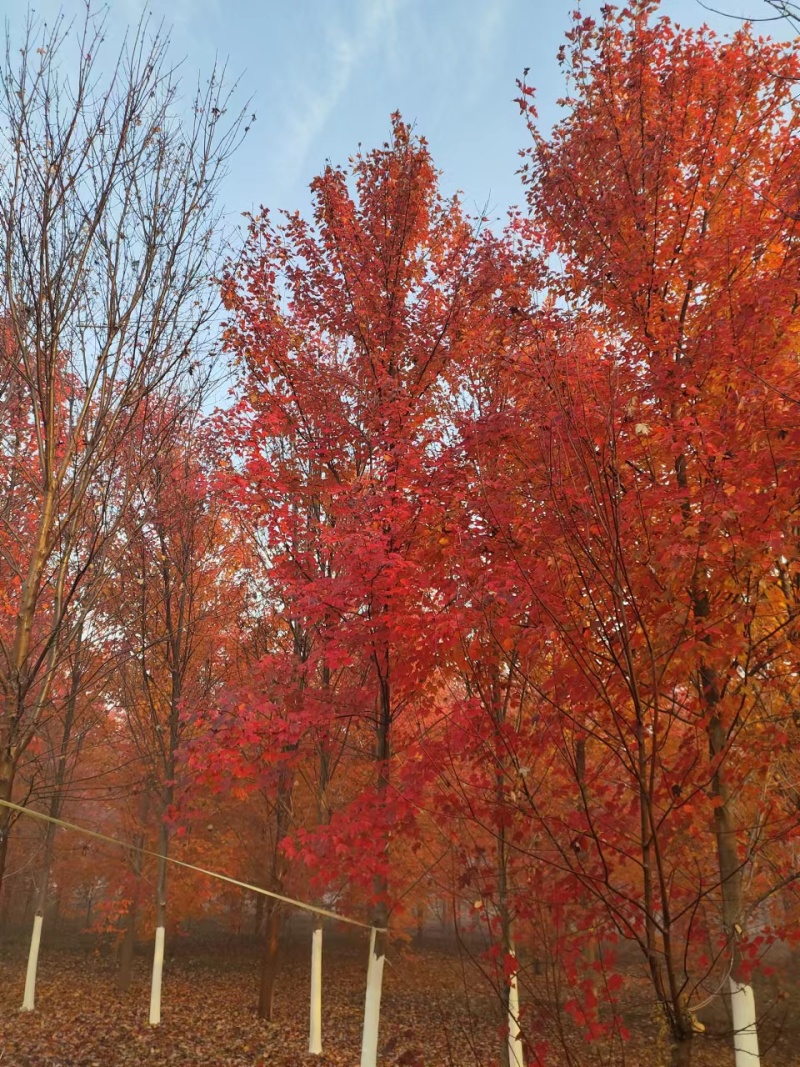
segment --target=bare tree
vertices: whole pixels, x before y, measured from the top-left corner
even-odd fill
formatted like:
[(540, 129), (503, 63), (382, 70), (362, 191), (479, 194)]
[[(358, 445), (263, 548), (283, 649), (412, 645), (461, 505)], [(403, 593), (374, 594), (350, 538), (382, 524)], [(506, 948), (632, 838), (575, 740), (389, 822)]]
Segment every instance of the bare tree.
[(777, 18), (782, 19), (786, 19), (796, 31), (800, 25), (800, 6), (796, 3), (785, 0), (764, 0), (776, 13)]
[(771, 10), (773, 14), (761, 16), (751, 15), (739, 15), (726, 10), (724, 6), (717, 6), (705, 0), (697, 0), (700, 7), (719, 15), (745, 23), (763, 23), (778, 22), (785, 20), (795, 33), (800, 32), (800, 5), (792, 0), (762, 0)]
[[(0, 78), (0, 252), (4, 270), (0, 301), (3, 335), (0, 350), (0, 585), (5, 590), (0, 625), (0, 800), (11, 799), (19, 760), (35, 734), (61, 661), (126, 541), (121, 526), (133, 493), (163, 442), (162, 434), (142, 431), (154, 421), (162, 427), (165, 404), (177, 413), (207, 368), (209, 327), (216, 311), (216, 291), (207, 282), (215, 268), (220, 214), (215, 198), (228, 161), (241, 136), (241, 115), (225, 118), (232, 98), (222, 71), (214, 70), (188, 102), (180, 96), (180, 79), (168, 60), (169, 38), (145, 16), (126, 38), (118, 54), (100, 64), (108, 13), (88, 10), (77, 29), (59, 17), (52, 29), (29, 16), (21, 45), (7, 32), (5, 66)], [(8, 840), (8, 810), (0, 811), (0, 886)]]

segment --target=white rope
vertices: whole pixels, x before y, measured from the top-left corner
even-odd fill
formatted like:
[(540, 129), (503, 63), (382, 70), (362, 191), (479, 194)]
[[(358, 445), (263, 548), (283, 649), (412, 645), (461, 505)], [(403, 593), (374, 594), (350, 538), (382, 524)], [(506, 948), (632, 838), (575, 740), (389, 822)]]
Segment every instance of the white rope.
[(725, 976), (722, 980), (716, 991), (712, 993), (703, 1001), (699, 1004), (689, 1007), (688, 1010), (692, 1014), (704, 1008), (714, 1000), (718, 996), (729, 979), (732, 971), (733, 963), (733, 953), (731, 953), (727, 972)]
[[(175, 865), (271, 898), (294, 907), (311, 913), (365, 929), (385, 932), (386, 927), (379, 927), (297, 900), (233, 878), (227, 875), (212, 871), (145, 848), (137, 850), (145, 855), (166, 861)], [(4, 800), (0, 800), (0, 805), (23, 815), (51, 823), (69, 830), (130, 850), (132, 846), (130, 843)]]

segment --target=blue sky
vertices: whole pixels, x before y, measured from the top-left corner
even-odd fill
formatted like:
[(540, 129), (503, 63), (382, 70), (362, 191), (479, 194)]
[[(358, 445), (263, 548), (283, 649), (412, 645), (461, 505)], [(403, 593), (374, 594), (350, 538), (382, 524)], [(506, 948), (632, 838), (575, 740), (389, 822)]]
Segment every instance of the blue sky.
[[(173, 57), (182, 59), (189, 83), (218, 58), (227, 60), (229, 73), (240, 78), (240, 100), (250, 98), (258, 119), (232, 164), (222, 195), (231, 217), (262, 204), (270, 207), (309, 210), (308, 183), (328, 159), (344, 163), (360, 143), (367, 149), (386, 140), (391, 112), (398, 109), (429, 141), (446, 191), (462, 190), (467, 208), (480, 212), (488, 202), (491, 216), (504, 215), (508, 206), (523, 199), (516, 171), (527, 134), (514, 102), (516, 78), (529, 66), (542, 122), (552, 122), (563, 83), (555, 59), (576, 0), (327, 0), (153, 0), (148, 6), (155, 17), (172, 25)], [(696, 0), (662, 0), (663, 13), (684, 24), (708, 23), (727, 32), (739, 23), (707, 12)], [(145, 4), (139, 0), (111, 0), (109, 61), (114, 39), (126, 24), (137, 19)], [(772, 14), (764, 0), (708, 0), (731, 14), (761, 17)], [(58, 9), (80, 18), (82, 0), (38, 0), (33, 9), (50, 20)], [(0, 0), (0, 12), (14, 29), (24, 22), (24, 0)], [(758, 28), (785, 37), (790, 32), (782, 22)], [(597, 14), (602, 0), (588, 0), (580, 6), (586, 14)]]

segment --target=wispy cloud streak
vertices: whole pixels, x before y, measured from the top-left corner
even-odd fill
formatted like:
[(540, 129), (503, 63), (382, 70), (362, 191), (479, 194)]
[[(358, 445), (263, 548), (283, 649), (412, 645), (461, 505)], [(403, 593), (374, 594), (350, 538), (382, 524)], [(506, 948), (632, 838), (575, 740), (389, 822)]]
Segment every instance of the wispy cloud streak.
[(323, 28), (323, 60), (318, 71), (305, 71), (303, 82), (295, 86), (295, 103), (287, 117), (286, 127), (282, 132), (278, 163), (282, 172), (282, 185), (295, 182), (314, 143), (349, 87), (361, 63), (379, 48), (392, 52), (395, 48), (396, 16), (404, 0), (362, 0), (354, 12), (351, 25), (344, 27), (341, 22), (330, 21)]

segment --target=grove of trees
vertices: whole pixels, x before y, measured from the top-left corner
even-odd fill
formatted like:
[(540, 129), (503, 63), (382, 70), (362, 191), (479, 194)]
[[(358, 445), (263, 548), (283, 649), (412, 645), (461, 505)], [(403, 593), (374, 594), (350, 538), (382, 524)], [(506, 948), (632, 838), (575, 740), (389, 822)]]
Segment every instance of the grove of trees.
[[(144, 20), (126, 41), (112, 78), (99, 77), (104, 24), (89, 12), (73, 63), (69, 32), (30, 24), (21, 52), (9, 45), (2, 78), (0, 441), (0, 788), (0, 824), (1, 932), (33, 923), (23, 1008), (34, 1010), (42, 928), (59, 912), (115, 934), (120, 988), (127, 989), (136, 941), (155, 941), (149, 1023), (159, 1024), (165, 946), (187, 919), (227, 914), (262, 937), (258, 1015), (272, 1019), (286, 906), (169, 865), (171, 858), (362, 920), (375, 931), (369, 968), (375, 988), (393, 939), (438, 911), (487, 938), (480, 965), (500, 1004), (499, 1060), (506, 1067), (549, 1062), (524, 1000), (525, 970), (544, 969), (579, 1040), (624, 1048), (621, 957), (636, 959), (674, 1067), (687, 1067), (704, 1027), (698, 1013), (714, 997), (726, 1000), (736, 1067), (758, 1067), (758, 1011), (752, 983), (770, 947), (797, 942), (800, 869), (800, 667), (800, 59), (795, 49), (741, 29), (724, 38), (662, 18), (656, 0), (639, 0), (594, 20), (576, 14), (560, 57), (568, 83), (560, 120), (542, 129), (527, 78), (518, 82), (524, 204), (498, 232), (443, 195), (428, 143), (396, 114), (386, 144), (324, 169), (312, 185), (312, 216), (262, 211), (224, 252), (216, 192), (243, 129), (220, 71), (203, 84), (187, 113), (163, 38)], [(24, 816), (19, 808), (79, 824), (123, 842), (117, 851)], [(215, 384), (230, 373), (230, 398), (214, 409)]]

